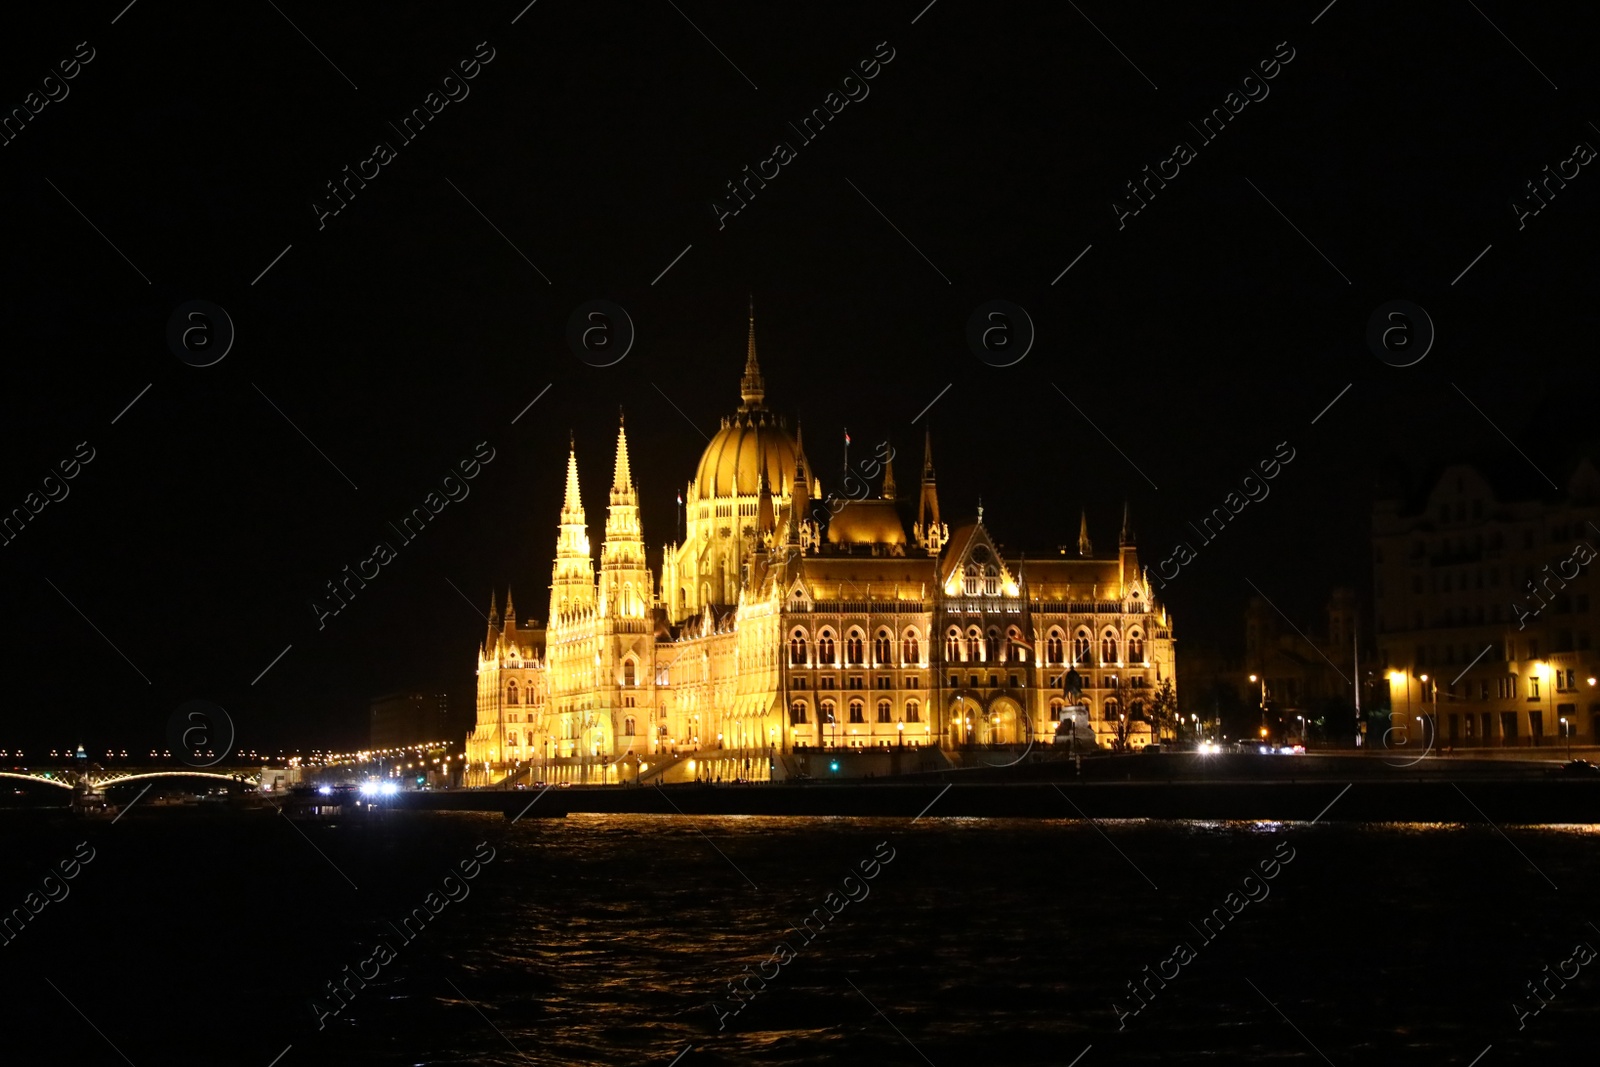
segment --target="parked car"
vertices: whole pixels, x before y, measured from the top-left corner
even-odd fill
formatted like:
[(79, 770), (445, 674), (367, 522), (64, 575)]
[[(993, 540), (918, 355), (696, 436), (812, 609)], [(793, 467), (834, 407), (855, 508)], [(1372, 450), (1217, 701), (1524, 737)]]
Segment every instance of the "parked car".
[(1600, 775), (1600, 768), (1589, 761), (1581, 759), (1574, 759), (1562, 765), (1559, 773), (1564, 775), (1588, 777)]

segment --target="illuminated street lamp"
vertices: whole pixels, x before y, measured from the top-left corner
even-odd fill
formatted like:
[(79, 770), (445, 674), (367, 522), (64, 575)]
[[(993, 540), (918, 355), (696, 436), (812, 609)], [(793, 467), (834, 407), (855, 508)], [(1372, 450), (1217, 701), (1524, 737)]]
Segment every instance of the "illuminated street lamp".
[(1568, 718), (1564, 716), (1559, 719), (1566, 742), (1566, 751), (1567, 759), (1570, 763), (1571, 757), (1571, 736)]

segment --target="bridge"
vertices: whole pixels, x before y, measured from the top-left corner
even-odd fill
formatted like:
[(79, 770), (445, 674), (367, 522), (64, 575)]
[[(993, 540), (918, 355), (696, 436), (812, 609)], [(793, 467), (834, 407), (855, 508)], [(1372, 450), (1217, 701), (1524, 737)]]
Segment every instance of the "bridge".
[(190, 767), (109, 771), (95, 766), (86, 771), (74, 768), (53, 767), (34, 771), (0, 771), (0, 779), (14, 780), (57, 787), (79, 796), (101, 796), (109, 788), (129, 783), (165, 779), (197, 779), (219, 781), (236, 786), (242, 784), (259, 784), (261, 775), (259, 768), (242, 768), (234, 770), (206, 770)]

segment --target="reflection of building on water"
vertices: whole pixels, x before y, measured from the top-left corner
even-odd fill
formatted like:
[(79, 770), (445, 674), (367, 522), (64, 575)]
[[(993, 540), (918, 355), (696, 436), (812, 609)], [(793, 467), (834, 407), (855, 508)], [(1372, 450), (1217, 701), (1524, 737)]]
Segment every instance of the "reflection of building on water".
[[(1079, 705), (1079, 741), (1109, 748), (1121, 729), (1135, 748), (1152, 738), (1146, 716), (1157, 685), (1175, 676), (1171, 621), (1149, 591), (1126, 510), (1116, 552), (1096, 557), (1084, 517), (1076, 545), (1031, 557), (1002, 550), (979, 514), (951, 528), (941, 517), (929, 436), (924, 443), (920, 479), (909, 493), (897, 485), (893, 449), (882, 443), (844, 473), (843, 493), (829, 497), (807, 459), (800, 432), (767, 407), (751, 319), (740, 405), (709, 443), (684, 494), (685, 536), (663, 546), (660, 578), (649, 569), (625, 430), (619, 427), (598, 574), (590, 545), (575, 448), (569, 453), (546, 627), (519, 620), (509, 591), (503, 617), (491, 599), (489, 628), (478, 657), (477, 726), (468, 739), (469, 785), (515, 776), (534, 781), (645, 781), (694, 777), (763, 779), (807, 773), (818, 750), (877, 752), (883, 758), (842, 761), (862, 774), (943, 764), (943, 756), (978, 746), (1052, 744), (1070, 704)], [(1083, 691), (1074, 701), (1065, 688), (1071, 670)], [(914, 764), (888, 757), (922, 749)]]

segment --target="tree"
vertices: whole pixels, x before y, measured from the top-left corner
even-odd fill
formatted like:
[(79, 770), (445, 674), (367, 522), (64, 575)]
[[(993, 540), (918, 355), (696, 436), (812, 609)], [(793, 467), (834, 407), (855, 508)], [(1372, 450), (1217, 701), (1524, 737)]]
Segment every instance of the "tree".
[(1148, 707), (1157, 742), (1176, 739), (1178, 711), (1174, 687), (1171, 678), (1163, 679)]

